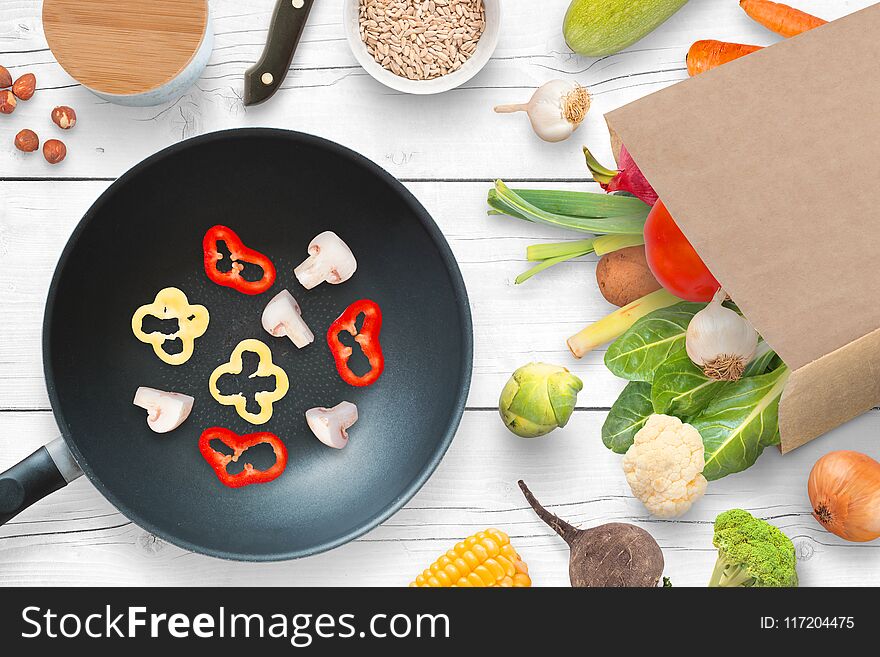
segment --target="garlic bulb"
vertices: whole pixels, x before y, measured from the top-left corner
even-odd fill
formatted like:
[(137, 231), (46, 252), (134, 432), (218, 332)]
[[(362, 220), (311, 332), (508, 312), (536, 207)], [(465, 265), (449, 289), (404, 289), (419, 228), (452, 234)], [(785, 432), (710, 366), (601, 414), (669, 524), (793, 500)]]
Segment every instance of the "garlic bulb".
[(528, 103), (495, 106), (494, 111), (498, 113), (527, 112), (533, 129), (540, 138), (549, 142), (558, 142), (567, 139), (582, 123), (590, 107), (590, 96), (588, 90), (575, 82), (560, 80), (552, 80), (537, 89)]
[(705, 308), (694, 315), (688, 326), (686, 334), (686, 352), (693, 363), (703, 369), (704, 373), (711, 379), (737, 381), (742, 375), (747, 365), (755, 355), (758, 343), (758, 334), (747, 320), (734, 311), (721, 305), (728, 295), (720, 288), (712, 300)]

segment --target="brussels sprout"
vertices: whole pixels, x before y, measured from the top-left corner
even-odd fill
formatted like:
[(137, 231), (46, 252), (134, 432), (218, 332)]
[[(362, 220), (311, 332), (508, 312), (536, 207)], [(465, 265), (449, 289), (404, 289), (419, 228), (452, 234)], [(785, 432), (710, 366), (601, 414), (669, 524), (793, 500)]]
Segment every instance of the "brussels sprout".
[(507, 383), (502, 391), (499, 403), (499, 411), (504, 422), (508, 429), (518, 436), (528, 438), (541, 436), (549, 433), (558, 427), (564, 427), (573, 412), (578, 394), (583, 388), (582, 381), (563, 367), (542, 363), (531, 363), (516, 370)]

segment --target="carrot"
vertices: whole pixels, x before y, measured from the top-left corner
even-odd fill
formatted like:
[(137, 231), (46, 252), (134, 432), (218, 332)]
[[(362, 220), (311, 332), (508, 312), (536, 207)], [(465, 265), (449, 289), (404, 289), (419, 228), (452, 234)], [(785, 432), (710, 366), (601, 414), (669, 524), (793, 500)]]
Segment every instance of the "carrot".
[(686, 60), (689, 75), (694, 76), (754, 52), (763, 48), (758, 46), (712, 40), (702, 40), (694, 43), (689, 49)]
[(789, 38), (823, 25), (828, 22), (787, 5), (769, 0), (740, 0), (740, 6), (752, 19), (772, 31), (784, 37)]

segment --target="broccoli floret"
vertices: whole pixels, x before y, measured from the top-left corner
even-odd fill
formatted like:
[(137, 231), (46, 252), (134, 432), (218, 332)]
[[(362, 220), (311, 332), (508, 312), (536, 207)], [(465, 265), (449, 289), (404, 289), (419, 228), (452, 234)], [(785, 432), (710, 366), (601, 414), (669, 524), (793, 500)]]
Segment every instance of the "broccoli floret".
[(715, 521), (713, 543), (718, 550), (718, 558), (708, 587), (797, 587), (796, 558), (794, 547), (790, 539), (779, 529), (741, 509), (733, 509), (720, 514)]

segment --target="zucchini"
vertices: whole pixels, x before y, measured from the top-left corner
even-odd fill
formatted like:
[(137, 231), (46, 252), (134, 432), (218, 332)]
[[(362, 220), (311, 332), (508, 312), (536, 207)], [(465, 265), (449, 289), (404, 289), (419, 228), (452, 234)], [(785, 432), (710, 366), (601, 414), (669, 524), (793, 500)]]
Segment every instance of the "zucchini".
[(582, 55), (597, 57), (617, 53), (641, 39), (659, 26), (683, 6), (688, 0), (573, 0), (565, 16), (563, 30), (565, 41), (572, 50)]

